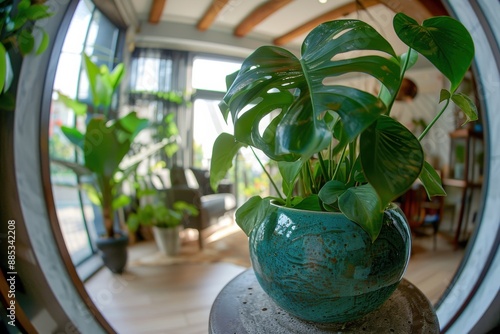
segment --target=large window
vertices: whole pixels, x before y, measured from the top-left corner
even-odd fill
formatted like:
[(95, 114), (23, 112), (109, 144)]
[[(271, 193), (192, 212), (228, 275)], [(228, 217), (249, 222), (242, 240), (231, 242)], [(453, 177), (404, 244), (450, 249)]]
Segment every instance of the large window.
[[(79, 2), (67, 32), (58, 64), (53, 89), (53, 99), (51, 107), (49, 139), (49, 153), (52, 161), (51, 166), (51, 179), (53, 194), (60, 226), (67, 248), (74, 264), (80, 264), (94, 253), (93, 241), (100, 230), (100, 224), (94, 224), (95, 219), (100, 217), (99, 208), (91, 204), (84, 191), (79, 188), (80, 183), (77, 176), (72, 171), (57, 164), (54, 160), (63, 160), (73, 162), (78, 161), (82, 158), (61, 132), (60, 125), (75, 126), (76, 119), (73, 111), (65, 106), (59, 99), (59, 94), (86, 101), (90, 98), (86, 76), (82, 74), (82, 52), (86, 53), (99, 63), (112, 67), (116, 63), (120, 32), (101, 12), (96, 9), (91, 1), (85, 0)], [(80, 128), (85, 124), (76, 124)]]
[[(226, 76), (238, 70), (241, 66), (241, 62), (203, 56), (195, 56), (193, 60), (192, 85), (196, 92), (193, 104), (193, 165), (198, 168), (209, 169), (210, 165), (213, 145), (218, 135), (223, 132), (232, 133), (231, 118), (229, 114), (227, 123), (223, 118), (218, 105), (226, 90)], [(242, 148), (235, 159), (234, 166), (228, 177), (234, 184), (238, 203), (242, 203), (248, 198), (254, 195), (267, 193), (271, 187), (267, 178), (253, 152), (248, 148)], [(273, 172), (273, 166), (267, 165), (269, 160), (262, 152), (255, 151), (257, 155), (268, 171)], [(265, 126), (269, 119), (264, 118), (261, 125)]]

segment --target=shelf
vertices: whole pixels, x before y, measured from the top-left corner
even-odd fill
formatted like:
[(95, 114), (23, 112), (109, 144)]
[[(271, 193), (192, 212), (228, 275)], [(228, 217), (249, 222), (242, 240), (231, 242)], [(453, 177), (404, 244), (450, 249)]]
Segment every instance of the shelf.
[(465, 180), (459, 179), (448, 178), (444, 178), (442, 181), (443, 185), (446, 186), (457, 187), (462, 188), (469, 187), (473, 187), (477, 188), (482, 186), (482, 182), (466, 182)]
[(470, 128), (462, 128), (454, 131), (449, 134), (451, 138), (465, 138), (472, 137), (482, 139), (483, 137), (483, 133), (481, 132), (474, 131)]

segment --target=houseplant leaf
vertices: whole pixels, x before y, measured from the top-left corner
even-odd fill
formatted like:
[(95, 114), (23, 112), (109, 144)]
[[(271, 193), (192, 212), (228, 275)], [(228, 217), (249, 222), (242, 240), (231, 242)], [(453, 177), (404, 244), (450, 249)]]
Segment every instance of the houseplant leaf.
[(235, 140), (233, 136), (227, 133), (221, 133), (215, 141), (213, 148), (210, 171), (210, 184), (212, 189), (216, 190), (220, 181), (224, 179), (228, 171), (232, 166), (233, 159), (241, 147), (244, 147), (245, 145)]
[(346, 215), (346, 217), (360, 225), (370, 236), (373, 242), (378, 236), (382, 227), (383, 213), (382, 207), (377, 193), (371, 185), (366, 184), (358, 187), (352, 187), (346, 190), (339, 198), (339, 207), (342, 213)]
[[(297, 59), (293, 54), (279, 47), (269, 46), (259, 48), (245, 60), (236, 78), (231, 77), (227, 82), (232, 83), (220, 106), (225, 118), (230, 111), (236, 127), (240, 120), (248, 121), (241, 116), (252, 106), (264, 105), (260, 112), (275, 105), (279, 123), (271, 122), (276, 129), (275, 140), (269, 135), (265, 143), (269, 147), (263, 152), (273, 152), (283, 158), (275, 160), (290, 160), (291, 154), (307, 157), (329, 145), (332, 135), (323, 119), (326, 112), (333, 111), (339, 114), (345, 127), (346, 136), (352, 140), (386, 110), (384, 103), (375, 96), (357, 89), (343, 86), (325, 84), (324, 80), (352, 72), (365, 73), (376, 78), (394, 95), (398, 90), (400, 68), (394, 52), (388, 42), (371, 27), (363, 22), (355, 20), (344, 20), (328, 22), (316, 28), (307, 36), (302, 48), (302, 59)], [(334, 57), (355, 50), (373, 50), (371, 55), (338, 60)], [(292, 89), (296, 89), (292, 102), (280, 103), (279, 108), (273, 99), (283, 95), (269, 93), (286, 92)], [(395, 59), (391, 60), (377, 55), (381, 51)], [(356, 119), (355, 127), (347, 124), (352, 124), (351, 119)], [(386, 75), (389, 71), (396, 75)], [(252, 111), (257, 113), (258, 107)], [(274, 149), (271, 145), (277, 145)]]
[(7, 59), (6, 61), (7, 54), (6, 50), (3, 44), (1, 42), (0, 44), (0, 94), (3, 93), (4, 89), (5, 82), (7, 69)]
[(82, 116), (86, 115), (87, 111), (87, 105), (69, 97), (66, 95), (58, 91), (58, 99), (67, 107), (73, 110), (77, 116)]
[(271, 205), (269, 197), (263, 199), (259, 196), (252, 197), (239, 208), (236, 211), (235, 215), (235, 219), (240, 228), (244, 231), (247, 236), (249, 236), (252, 230), (266, 219), (268, 217), (277, 209)]
[(100, 74), (100, 70), (98, 66), (92, 62), (91, 58), (87, 54), (83, 53), (84, 63), (84, 67), (89, 81), (89, 85), (91, 92), (92, 99), (94, 107), (100, 106), (100, 101), (97, 89), (98, 89), (98, 83), (97, 85), (98, 78)]
[(333, 204), (338, 201), (339, 196), (341, 196), (347, 189), (346, 185), (342, 182), (335, 180), (331, 180), (333, 181), (328, 181), (321, 189), (318, 194), (323, 203), (330, 205)]
[(405, 127), (394, 119), (386, 116), (382, 116), (368, 129), (361, 135), (360, 142), (360, 155), (361, 163), (366, 179), (374, 188), (380, 197), (383, 207), (409, 189), (413, 183), (419, 176), (423, 166), (424, 160), (424, 156), (422, 148), (417, 138)]
[(393, 23), (395, 31), (399, 38), (406, 44), (417, 51), (425, 57), (440, 71), (450, 80), (451, 84), (450, 92), (455, 92), (470, 66), (474, 55), (474, 43), (467, 29), (459, 22), (447, 16), (435, 17), (430, 18), (424, 21), (420, 26), (417, 21), (402, 13), (398, 13), (394, 18)]
[(35, 42), (35, 40), (32, 34), (27, 30), (22, 30), (18, 38), (18, 45), (19, 49), (23, 55), (27, 55), (28, 54), (33, 50)]
[(41, 37), (42, 35), (40, 42), (36, 51), (36, 55), (39, 55), (43, 53), (47, 48), (49, 44), (50, 39), (48, 33), (44, 31), (41, 31)]
[(288, 162), (282, 161), (278, 162), (278, 166), (280, 173), (282, 177), (282, 187), (285, 194), (288, 198), (292, 190), (296, 180), (300, 172), (302, 165), (302, 160), (298, 160), (294, 162)]
[(76, 146), (81, 148), (83, 151), (84, 145), (84, 134), (83, 134), (78, 130), (76, 128), (64, 126), (61, 126), (61, 130), (66, 137), (70, 142)]
[(112, 202), (112, 206), (113, 210), (115, 210), (125, 206), (129, 204), (131, 200), (130, 197), (127, 196), (122, 194), (117, 197), (114, 198)]
[(442, 185), (441, 179), (439, 175), (436, 171), (428, 162), (424, 162), (423, 168), (419, 178), (427, 193), (429, 200), (433, 196), (446, 196), (446, 193)]
[(454, 103), (463, 111), (466, 116), (466, 120), (462, 126), (468, 123), (469, 122), (474, 121), (478, 119), (478, 112), (476, 107), (474, 103), (471, 99), (471, 98), (466, 95), (462, 93), (457, 93), (459, 94), (453, 94), (451, 98)]

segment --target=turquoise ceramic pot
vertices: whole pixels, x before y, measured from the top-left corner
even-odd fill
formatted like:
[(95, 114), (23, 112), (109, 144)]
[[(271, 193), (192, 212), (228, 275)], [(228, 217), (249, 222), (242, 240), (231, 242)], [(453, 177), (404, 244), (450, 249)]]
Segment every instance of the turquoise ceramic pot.
[(411, 245), (411, 235), (403, 213), (399, 208), (393, 206), (385, 212), (383, 227), (377, 240), (373, 244), (367, 233), (358, 225), (339, 213), (313, 212), (280, 207), (261, 224), (250, 233), (250, 253), (253, 267), (258, 281), (265, 292), (282, 308), (291, 314), (303, 320), (323, 323), (334, 322), (346, 322), (360, 317), (376, 309), (386, 301), (396, 288), (403, 276), (409, 260)]

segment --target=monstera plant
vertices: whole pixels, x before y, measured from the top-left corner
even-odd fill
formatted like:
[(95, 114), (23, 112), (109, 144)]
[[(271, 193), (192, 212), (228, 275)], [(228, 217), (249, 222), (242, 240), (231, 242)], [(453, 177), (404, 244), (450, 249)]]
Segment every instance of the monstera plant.
[[(471, 120), (476, 119), (476, 110), (470, 99), (456, 91), (471, 63), (474, 53), (473, 41), (464, 26), (450, 17), (428, 18), (422, 25), (401, 12), (393, 18), (395, 33), (409, 47), (406, 53), (398, 56), (389, 42), (367, 23), (357, 20), (340, 20), (323, 23), (308, 34), (302, 45), (300, 59), (285, 49), (274, 46), (260, 47), (244, 61), (240, 70), (227, 78), (228, 90), (219, 106), (225, 119), (231, 116), (235, 134), (221, 133), (214, 145), (211, 166), (211, 183), (214, 188), (231, 166), (233, 158), (242, 146), (260, 150), (278, 164), (282, 180), (282, 188), (275, 187), (276, 196), (251, 198), (236, 211), (236, 221), (249, 237), (250, 256), (255, 275), (261, 287), (275, 303), (292, 315), (304, 320), (324, 323), (352, 321), (382, 306), (397, 287), (408, 264), (411, 247), (411, 235), (404, 214), (392, 202), (407, 191), (419, 179), (430, 196), (445, 195), (439, 175), (427, 161), (420, 142), (451, 103), (458, 105)], [(449, 89), (443, 89), (435, 101), (443, 106), (418, 138), (392, 115), (391, 111), (405, 74), (417, 61), (418, 53), (428, 59), (450, 82)], [(378, 86), (377, 93), (346, 85), (353, 75), (374, 79)], [(262, 124), (263, 117), (272, 118), (269, 124)]]
[[(381, 229), (384, 209), (391, 202), (407, 191), (416, 180), (420, 179), (429, 196), (445, 195), (439, 176), (426, 159), (420, 142), (452, 102), (463, 110), (469, 121), (477, 119), (476, 109), (470, 98), (456, 91), (469, 68), (474, 54), (473, 40), (461, 23), (449, 17), (436, 17), (428, 19), (421, 25), (407, 15), (400, 13), (394, 17), (394, 28), (397, 35), (408, 47), (408, 52), (398, 56), (389, 42), (367, 23), (357, 20), (339, 20), (321, 24), (306, 37), (301, 48), (301, 58), (282, 48), (274, 46), (260, 47), (244, 61), (240, 70), (227, 78), (228, 90), (219, 107), (225, 119), (230, 115), (234, 126), (234, 135), (224, 133), (219, 136), (214, 145), (211, 168), (211, 183), (214, 188), (232, 165), (233, 158), (241, 147), (249, 147), (261, 150), (272, 160), (278, 162), (283, 186), (275, 189), (278, 196), (263, 198), (253, 197), (237, 211), (236, 220), (248, 235), (267, 211), (271, 200), (284, 206), (316, 211), (341, 212), (357, 223), (375, 240)], [(391, 117), (391, 110), (405, 74), (417, 61), (418, 53), (428, 59), (450, 82), (450, 89), (443, 89), (435, 102), (443, 104), (441, 109), (418, 138), (398, 120)], [(362, 74), (376, 79), (379, 84), (378, 94), (337, 83), (337, 79), (350, 74)], [(273, 119), (264, 131), (260, 130), (261, 120), (271, 114)], [(297, 182), (301, 191), (296, 194)]]

